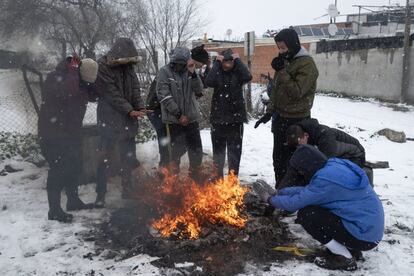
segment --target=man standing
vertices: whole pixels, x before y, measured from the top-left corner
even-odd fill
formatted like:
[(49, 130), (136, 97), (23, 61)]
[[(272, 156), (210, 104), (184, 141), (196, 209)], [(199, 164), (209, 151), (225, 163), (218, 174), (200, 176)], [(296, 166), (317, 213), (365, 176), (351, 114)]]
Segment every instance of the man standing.
[(91, 59), (85, 59), (81, 61), (75, 57), (70, 57), (58, 64), (55, 70), (48, 75), (44, 84), (42, 92), (42, 104), (40, 110), (38, 125), (38, 133), (41, 150), (50, 167), (47, 180), (47, 191), (49, 206), (48, 219), (63, 222), (72, 222), (73, 216), (63, 211), (61, 207), (61, 193), (64, 187), (67, 197), (67, 211), (93, 208), (93, 204), (83, 204), (78, 195), (79, 178), (81, 171), (81, 132), (82, 124), (88, 102), (93, 96), (93, 84), (96, 79), (98, 67), (97, 63)]
[[(169, 154), (168, 149), (170, 145), (167, 136), (166, 125), (162, 121), (162, 117), (161, 106), (158, 100), (156, 93), (156, 87), (157, 79), (155, 78), (150, 86), (146, 104), (148, 109), (152, 111), (147, 115), (151, 123), (156, 131), (160, 156), (159, 167), (166, 167), (169, 163)], [(196, 71), (203, 82), (209, 71), (210, 61), (208, 52), (204, 49), (204, 45), (195, 47), (191, 51), (191, 58), (193, 61), (188, 63), (191, 65), (194, 63), (196, 68)], [(196, 97), (198, 98), (203, 96), (200, 90)], [(181, 155), (185, 153), (184, 150)]]
[(211, 124), (211, 136), (213, 148), (213, 158), (216, 171), (218, 177), (222, 178), (225, 159), (226, 147), (227, 149), (227, 155), (229, 172), (232, 171), (238, 175), (242, 150), (243, 128), (243, 123), (247, 121), (247, 116), (243, 94), (243, 85), (251, 81), (252, 77), (246, 65), (242, 63), (237, 53), (233, 53), (232, 49), (227, 49), (218, 56), (212, 68), (205, 81), (206, 86), (214, 88), (214, 93), (212, 98), (210, 122)]
[(270, 104), (268, 105), (267, 112), (255, 125), (256, 129), (262, 123), (267, 123), (276, 112), (272, 130), (274, 137), (273, 163), (275, 174), (276, 183), (282, 179), (286, 171), (288, 161), (293, 151), (286, 146), (286, 131), (289, 126), (310, 117), (314, 99), (317, 84), (318, 72), (317, 68), (313, 60), (305, 49), (301, 47), (297, 32), (293, 29), (283, 29), (274, 38), (279, 50), (279, 54), (272, 62), (272, 66), (275, 70), (274, 84), (271, 93)]
[(202, 145), (199, 127), (200, 113), (199, 106), (195, 96), (200, 94), (203, 88), (203, 84), (195, 71), (195, 64), (191, 60), (191, 55), (189, 49), (182, 47), (177, 47), (170, 57), (170, 63), (160, 69), (157, 79), (157, 84), (156, 89), (157, 93), (157, 97), (161, 105), (162, 115), (162, 122), (167, 125), (167, 134), (171, 140), (171, 146), (170, 150), (171, 162), (174, 172), (178, 173), (180, 163), (181, 153), (187, 149), (190, 165), (190, 176), (197, 181), (202, 161)]
[(136, 147), (135, 138), (138, 128), (138, 118), (143, 118), (146, 114), (145, 105), (141, 98), (140, 92), (140, 88), (134, 67), (139, 61), (138, 53), (132, 40), (128, 38), (119, 38), (109, 52), (98, 61), (99, 67), (97, 86), (100, 96), (98, 103), (97, 113), (98, 117), (98, 125), (101, 136), (101, 149), (105, 157), (102, 159), (98, 169), (97, 191), (96, 207), (103, 207), (105, 203), (105, 198), (110, 157), (113, 157), (116, 147), (118, 147), (120, 157), (123, 198), (128, 198), (132, 196), (133, 188), (131, 181), (131, 173), (133, 169), (139, 166), (139, 162), (136, 156)]

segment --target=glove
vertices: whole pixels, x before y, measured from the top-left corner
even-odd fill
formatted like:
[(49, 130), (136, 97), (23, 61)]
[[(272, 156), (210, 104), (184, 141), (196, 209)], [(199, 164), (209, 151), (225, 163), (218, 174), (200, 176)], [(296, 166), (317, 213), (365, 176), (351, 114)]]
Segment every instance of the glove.
[(254, 128), (257, 128), (261, 123), (265, 124), (272, 118), (272, 114), (271, 113), (267, 113), (259, 119), (255, 124)]
[(269, 203), (269, 199), (273, 196), (276, 195), (276, 191), (274, 190), (268, 185), (263, 181), (260, 180), (253, 183), (253, 189), (254, 191), (259, 197), (263, 202), (265, 202)]
[(258, 183), (264, 188), (265, 188), (268, 193), (272, 196), (273, 196), (277, 195), (277, 191), (266, 183), (264, 180), (263, 180), (260, 179), (255, 182)]
[(276, 71), (278, 71), (282, 70), (285, 66), (285, 55), (280, 54), (272, 60), (271, 64), (272, 68)]

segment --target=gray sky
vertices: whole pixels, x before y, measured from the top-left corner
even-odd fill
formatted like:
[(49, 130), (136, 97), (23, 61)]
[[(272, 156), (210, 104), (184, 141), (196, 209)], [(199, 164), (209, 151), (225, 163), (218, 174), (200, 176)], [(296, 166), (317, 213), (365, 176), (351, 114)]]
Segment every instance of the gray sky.
[[(201, 9), (209, 19), (210, 23), (205, 30), (210, 38), (223, 39), (227, 29), (232, 29), (234, 38), (242, 37), (246, 31), (255, 31), (257, 35), (261, 35), (268, 29), (278, 29), (292, 25), (311, 24), (322, 22), (329, 22), (329, 17), (318, 20), (313, 19), (327, 13), (326, 11), (329, 4), (334, 3), (334, 0), (266, 0), (199, 0), (202, 6)], [(351, 5), (385, 5), (398, 3), (405, 6), (405, 0), (338, 0), (338, 9), (341, 14), (357, 13), (359, 10)], [(337, 22), (344, 21), (344, 17), (339, 17)]]

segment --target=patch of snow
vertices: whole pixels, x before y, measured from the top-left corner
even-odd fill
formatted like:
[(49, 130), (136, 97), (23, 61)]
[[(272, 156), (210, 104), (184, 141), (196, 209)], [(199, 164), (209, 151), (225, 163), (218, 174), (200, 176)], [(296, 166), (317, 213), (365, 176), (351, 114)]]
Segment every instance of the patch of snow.
[[(80, 275), (91, 274), (92, 270), (97, 275), (159, 275), (162, 271), (150, 264), (155, 258), (143, 255), (120, 261), (106, 259), (107, 252), (97, 256), (83, 257), (94, 251), (94, 242), (83, 241), (80, 234), (93, 228), (96, 224), (108, 219), (110, 211), (123, 206), (120, 198), (119, 183), (110, 183), (107, 208), (102, 210), (91, 210), (74, 212), (75, 220), (70, 225), (46, 220), (48, 207), (45, 188), (46, 184), (47, 170), (16, 159), (9, 162), (16, 162), (24, 170), (0, 177), (0, 275), (52, 275), (59, 274)], [(384, 204), (386, 229), (384, 239), (376, 249), (364, 253), (367, 262), (357, 264), (360, 268), (357, 274), (374, 275), (411, 275), (414, 270), (414, 214), (411, 207), (414, 197), (414, 190), (411, 186), (414, 182), (414, 141), (401, 144), (391, 142), (384, 137), (374, 135), (378, 130), (388, 127), (406, 133), (408, 137), (414, 137), (414, 111), (400, 112), (377, 102), (363, 102), (341, 98), (336, 98), (318, 95), (311, 115), (322, 123), (334, 127), (339, 127), (359, 139), (365, 148), (368, 161), (389, 161), (390, 169), (374, 169), (375, 189)], [(240, 175), (241, 181), (245, 183), (261, 178), (274, 186), (272, 160), (273, 136), (270, 130), (270, 122), (255, 129), (253, 121), (245, 126)], [(246, 275), (349, 275), (349, 273), (333, 272), (321, 269), (300, 259), (283, 263), (275, 263), (270, 267), (270, 271), (263, 271), (254, 264), (246, 264)], [(157, 141), (151, 141), (137, 146), (137, 158), (149, 169), (158, 163)], [(300, 226), (294, 223), (294, 217), (285, 218), (293, 234), (298, 237), (297, 244), (306, 247), (320, 246)], [(95, 199), (94, 184), (80, 187), (80, 196), (86, 202), (91, 202)], [(203, 151), (211, 157), (212, 149), (209, 129), (201, 132), (203, 143)], [(63, 199), (62, 206), (66, 206)], [(269, 248), (275, 245), (269, 244)]]

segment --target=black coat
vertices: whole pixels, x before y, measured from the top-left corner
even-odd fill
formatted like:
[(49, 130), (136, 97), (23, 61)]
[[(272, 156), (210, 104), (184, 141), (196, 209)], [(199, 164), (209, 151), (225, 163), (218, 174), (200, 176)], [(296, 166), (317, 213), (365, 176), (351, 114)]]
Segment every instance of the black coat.
[(212, 99), (210, 121), (213, 124), (222, 124), (241, 123), (247, 121), (247, 116), (244, 97), (243, 96), (243, 85), (251, 81), (252, 76), (247, 67), (238, 57), (234, 62), (234, 68), (227, 72), (222, 69), (221, 62), (217, 61), (214, 64), (205, 81), (206, 86), (214, 88), (214, 93)]
[(38, 123), (38, 135), (40, 139), (54, 139), (75, 138), (80, 137), (83, 119), (85, 114), (88, 101), (92, 96), (92, 92), (86, 84), (83, 84), (80, 78), (79, 69), (75, 67), (71, 67), (68, 59), (59, 64), (53, 72), (49, 73), (42, 88), (42, 101)]
[(119, 39), (108, 53), (98, 60), (99, 67), (96, 85), (99, 93), (99, 98), (97, 111), (98, 123), (99, 129), (102, 135), (112, 137), (112, 136), (133, 137), (137, 134), (138, 128), (138, 120), (129, 116), (130, 111), (145, 109), (145, 104), (141, 98), (140, 86), (134, 68), (137, 58), (137, 52), (132, 42), (128, 39)]
[(309, 144), (317, 146), (320, 151), (325, 154), (328, 158), (335, 157), (347, 159), (361, 166), (363, 166), (365, 162), (365, 150), (358, 140), (350, 135), (338, 129), (331, 128), (325, 125), (320, 125), (317, 119), (307, 119), (298, 123), (309, 135), (308, 145)]

